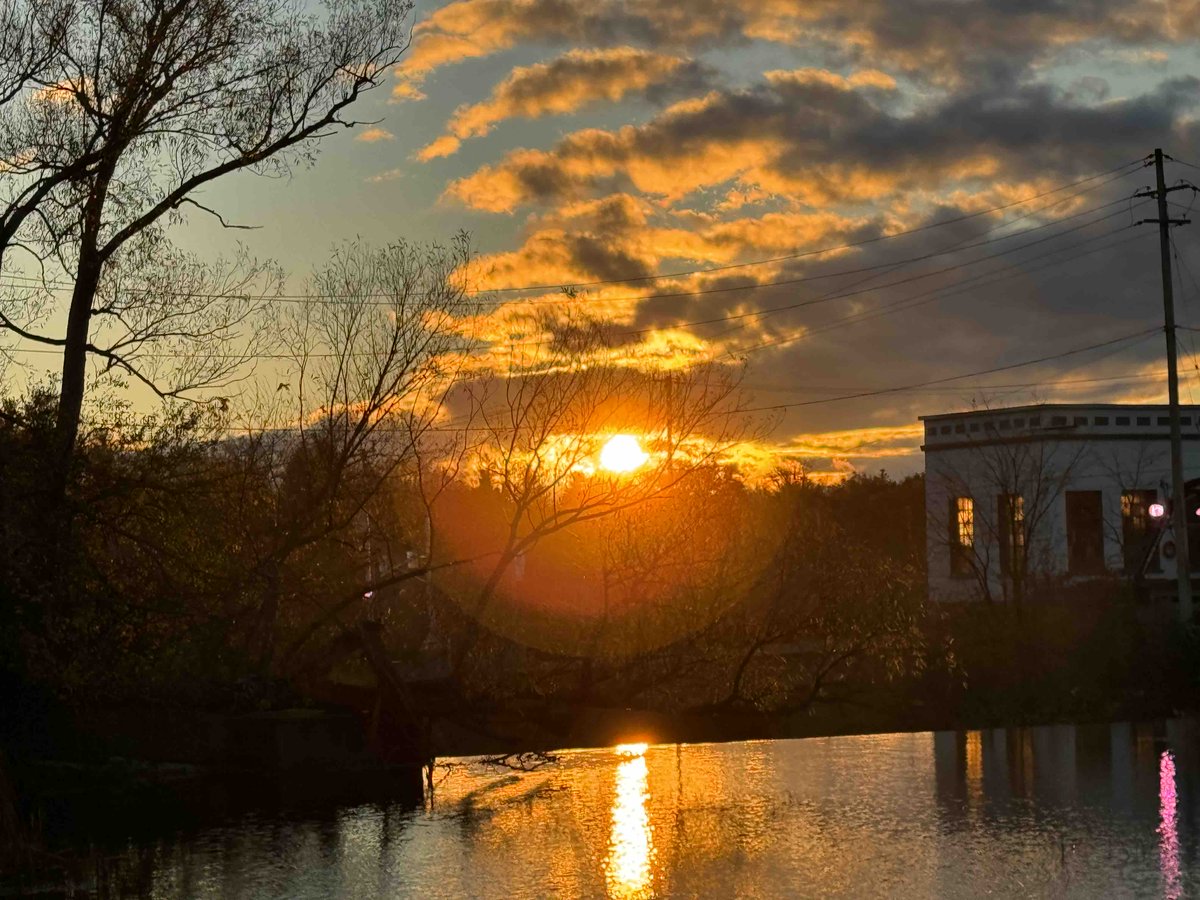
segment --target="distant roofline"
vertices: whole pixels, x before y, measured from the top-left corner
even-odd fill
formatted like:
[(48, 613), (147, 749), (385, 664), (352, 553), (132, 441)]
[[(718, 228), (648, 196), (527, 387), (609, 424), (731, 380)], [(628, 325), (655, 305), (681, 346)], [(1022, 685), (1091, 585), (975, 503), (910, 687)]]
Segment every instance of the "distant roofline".
[[(957, 412), (917, 416), (918, 421), (935, 421), (945, 419), (978, 416), (990, 416), (1035, 411), (1071, 410), (1098, 409), (1120, 411), (1151, 410), (1156, 411), (1169, 411), (1169, 404), (1103, 403), (1049, 403), (970, 410)], [(1200, 410), (1200, 404), (1180, 404), (1180, 411), (1196, 412)]]

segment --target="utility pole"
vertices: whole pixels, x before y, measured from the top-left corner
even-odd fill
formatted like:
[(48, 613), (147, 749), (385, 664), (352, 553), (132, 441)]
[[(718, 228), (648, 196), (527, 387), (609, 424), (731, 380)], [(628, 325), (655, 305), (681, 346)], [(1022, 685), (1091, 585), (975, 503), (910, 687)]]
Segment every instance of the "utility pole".
[(1136, 193), (1136, 197), (1153, 197), (1157, 200), (1158, 218), (1144, 219), (1135, 224), (1154, 223), (1159, 225), (1165, 332), (1168, 375), (1172, 493), (1172, 525), (1175, 538), (1178, 599), (1180, 619), (1189, 623), (1193, 615), (1188, 537), (1188, 511), (1185, 505), (1185, 496), (1178, 386), (1176, 329), (1174, 313), (1173, 286), (1170, 259), (1170, 243), (1169, 228), (1173, 225), (1189, 224), (1189, 219), (1169, 219), (1166, 196), (1171, 191), (1192, 187), (1183, 185), (1167, 189), (1164, 174), (1164, 154), (1160, 147), (1153, 152), (1153, 162), (1156, 172), (1156, 190)]

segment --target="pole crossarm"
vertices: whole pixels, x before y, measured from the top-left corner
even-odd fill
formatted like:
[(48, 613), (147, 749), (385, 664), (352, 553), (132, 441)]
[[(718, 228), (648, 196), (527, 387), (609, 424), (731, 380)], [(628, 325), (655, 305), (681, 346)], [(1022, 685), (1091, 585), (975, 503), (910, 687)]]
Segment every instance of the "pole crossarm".
[[(1165, 194), (1180, 190), (1197, 190), (1195, 186), (1185, 182), (1173, 186), (1161, 188), (1161, 192)], [(1156, 198), (1159, 194), (1159, 190), (1148, 190), (1136, 192), (1133, 196), (1135, 198)]]

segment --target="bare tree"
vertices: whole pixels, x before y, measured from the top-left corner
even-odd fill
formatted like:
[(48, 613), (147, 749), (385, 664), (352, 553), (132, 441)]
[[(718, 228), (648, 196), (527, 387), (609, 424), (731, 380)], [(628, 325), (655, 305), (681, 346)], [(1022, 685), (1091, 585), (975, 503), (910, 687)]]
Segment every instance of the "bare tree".
[[(258, 612), (265, 635), (273, 635), (284, 599), (291, 600), (296, 623), (283, 658), (290, 661), (321, 629), (346, 624), (344, 617), (376, 591), (430, 573), (429, 507), (436, 492), (422, 468), (422, 448), (432, 438), (447, 392), (454, 386), (470, 345), (459, 324), (480, 301), (467, 298), (472, 256), (467, 237), (460, 233), (450, 246), (416, 246), (401, 240), (377, 249), (358, 243), (342, 245), (308, 283), (309, 298), (286, 322), (284, 341), (292, 347), (292, 362), (273, 391), (282, 420), (256, 430), (259, 441), (273, 442), (275, 456), (288, 464), (272, 463), (273, 478), (289, 505), (279, 508), (256, 572), (265, 587)], [(300, 550), (333, 538), (365, 565), (340, 588), (332, 601), (310, 591), (298, 591), (292, 599), (279, 597), (279, 569)]]
[(929, 510), (931, 535), (952, 553), (962, 553), (981, 598), (991, 601), (998, 586), (1001, 598), (1020, 606), (1034, 580), (1050, 576), (1055, 570), (1052, 535), (1055, 508), (1088, 449), (1085, 443), (1056, 440), (1054, 434), (1019, 440), (997, 432), (995, 424), (987, 421), (985, 438), (977, 447), (955, 452), (962, 455), (958, 463), (943, 459), (928, 467), (926, 476), (946, 497), (970, 500), (972, 541), (962, 544), (952, 518), (957, 512), (936, 504)]
[[(295, 0), (5, 0), (0, 16), (0, 164), (6, 169), (0, 189), (0, 269), (15, 280), (51, 284), (65, 276), (70, 297), (65, 329), (59, 334), (6, 313), (0, 326), (26, 339), (63, 350), (56, 444), (64, 474), (78, 433), (89, 354), (155, 387), (160, 382), (131, 351), (158, 337), (183, 342), (229, 337), (240, 321), (240, 294), (201, 278), (182, 285), (162, 281), (127, 287), (120, 283), (122, 271), (142, 274), (147, 257), (160, 256), (167, 229), (189, 207), (210, 214), (226, 227), (238, 227), (199, 199), (202, 188), (239, 170), (277, 176), (312, 161), (320, 138), (355, 123), (346, 113), (361, 95), (377, 85), (406, 48), (411, 0), (331, 0), (320, 17)], [(122, 323), (132, 343), (119, 339), (104, 346), (92, 342), (93, 320), (104, 315)], [(35, 267), (30, 275), (21, 274), (16, 252)], [(233, 305), (215, 309), (210, 301), (224, 297)]]
[[(594, 323), (544, 323), (551, 335), (543, 344), (510, 347), (506, 369), (492, 370), (466, 387), (467, 422), (479, 434), (474, 463), (484, 485), (491, 526), (474, 532), (473, 541), (491, 556), (487, 565), (474, 569), (480, 583), (459, 586), (470, 597), (461, 603), (473, 626), (452, 653), (454, 669), (460, 672), (493, 614), (492, 602), (506, 578), (518, 577), (525, 554), (550, 537), (648, 504), (747, 437), (753, 425), (737, 408), (739, 371), (721, 366), (702, 366), (683, 372), (658, 372), (609, 344), (602, 329)], [(599, 464), (599, 451), (613, 433), (635, 434), (645, 446), (646, 462), (636, 471), (624, 474), (605, 471)]]

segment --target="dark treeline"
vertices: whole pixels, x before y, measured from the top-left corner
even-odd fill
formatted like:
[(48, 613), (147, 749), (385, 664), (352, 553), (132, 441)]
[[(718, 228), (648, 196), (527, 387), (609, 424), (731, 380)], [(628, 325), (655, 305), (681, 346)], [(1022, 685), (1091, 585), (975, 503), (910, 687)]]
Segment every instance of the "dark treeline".
[[(448, 722), (514, 746), (565, 738), (579, 709), (641, 709), (779, 723), (804, 713), (795, 728), (938, 727), (1104, 717), (1150, 706), (1160, 713), (1186, 706), (1192, 682), (1184, 638), (1148, 615), (1117, 580), (1011, 603), (932, 607), (926, 602), (924, 479), (860, 474), (835, 482), (816, 481), (797, 465), (751, 483), (722, 462), (675, 462), (644, 473), (634, 495), (625, 479), (566, 468), (552, 497), (514, 496), (512, 482), (528, 482), (515, 456), (465, 466), (451, 479), (440, 456), (428, 466), (408, 449), (398, 461), (378, 446), (336, 453), (334, 430), (299, 437), (284, 428), (231, 438), (218, 416), (192, 408), (164, 417), (133, 417), (121, 409), (86, 433), (73, 479), (70, 554), (45, 507), (47, 448), (53, 440), (55, 397), (44, 391), (0, 411), (2, 658), (8, 710), (38, 702), (69, 707), (132, 706), (244, 711), (341, 705), (367, 716), (379, 701), (421, 705), (421, 692), (436, 688), (436, 701), (417, 715), (425, 723)], [(471, 749), (430, 738), (430, 755)], [(415, 698), (392, 696), (397, 683)]]
[[(528, 700), (671, 709), (793, 712), (925, 665), (922, 483), (916, 476), (897, 483), (880, 474), (823, 485), (795, 470), (750, 486), (726, 464), (679, 462), (645, 473), (635, 495), (614, 477), (566, 471), (551, 506), (539, 511), (504, 488), (502, 469), (448, 481), (438, 459), (438, 495), (430, 498), (430, 473), (402, 466), (377, 447), (344, 461), (326, 432), (300, 437), (285, 429), (230, 438), (215, 415), (193, 408), (139, 419), (117, 409), (106, 426), (94, 425), (82, 440), (72, 481), (69, 554), (55, 520), (45, 515), (46, 467), (54, 432), (55, 396), (42, 391), (0, 410), (2, 657), (7, 683), (67, 705), (169, 705), (234, 711), (317, 704), (351, 687), (372, 690), (377, 679), (357, 638), (366, 627), (378, 636), (402, 678), (435, 676), (456, 686), (469, 719), (481, 706)], [(516, 553), (505, 548), (514, 521), (524, 539)], [(578, 515), (565, 525), (549, 517), (566, 510)]]

